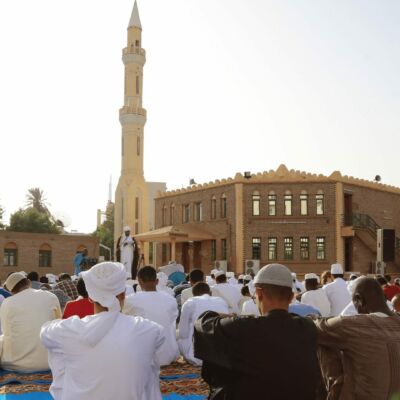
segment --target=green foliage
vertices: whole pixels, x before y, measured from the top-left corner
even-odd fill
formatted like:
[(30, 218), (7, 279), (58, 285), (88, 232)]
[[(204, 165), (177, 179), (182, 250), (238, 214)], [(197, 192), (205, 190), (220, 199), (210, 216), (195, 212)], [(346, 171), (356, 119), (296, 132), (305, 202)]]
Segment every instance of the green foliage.
[(39, 211), (35, 208), (31, 207), (26, 209), (20, 209), (11, 215), (10, 219), (10, 223), (6, 230), (19, 232), (48, 233), (59, 234), (60, 230), (48, 214)]
[(3, 220), (4, 210), (0, 204), (0, 230), (4, 230), (5, 228), (5, 224), (4, 226)]
[(48, 209), (46, 201), (47, 201), (46, 197), (44, 195), (44, 191), (39, 188), (32, 188), (28, 190), (28, 194), (26, 195), (27, 199), (27, 208), (33, 208), (40, 212), (49, 216), (50, 216), (50, 213)]
[[(106, 214), (106, 218), (104, 222), (97, 228), (93, 235), (98, 238), (100, 243), (112, 249), (111, 257), (114, 258), (114, 203), (109, 202), (107, 206)], [(106, 250), (100, 247), (100, 255), (104, 256), (106, 260), (109, 258), (109, 252)]]

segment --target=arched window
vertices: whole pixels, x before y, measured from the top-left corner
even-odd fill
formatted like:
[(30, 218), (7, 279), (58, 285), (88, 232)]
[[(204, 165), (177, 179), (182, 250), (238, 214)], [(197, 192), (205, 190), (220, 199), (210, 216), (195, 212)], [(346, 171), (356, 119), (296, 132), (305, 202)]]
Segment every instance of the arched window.
[(322, 190), (319, 190), (316, 195), (316, 214), (319, 215), (324, 215), (324, 194)]
[(304, 216), (304, 215), (308, 215), (308, 194), (307, 192), (303, 190), (300, 195), (300, 214)]
[(10, 242), (5, 245), (4, 250), (4, 254), (3, 265), (6, 266), (17, 266), (18, 256), (18, 250), (17, 246), (14, 242)]
[(288, 215), (286, 216), (292, 215), (292, 195), (290, 191), (286, 191), (284, 197), (284, 215)]
[(270, 191), (268, 195), (268, 215), (271, 216), (275, 216), (277, 215), (276, 206), (277, 197), (274, 191)]
[(221, 218), (226, 218), (227, 214), (227, 199), (225, 194), (222, 194), (221, 199)]
[(51, 267), (52, 257), (52, 252), (51, 247), (49, 244), (45, 243), (40, 246), (39, 251), (39, 267)]
[(175, 221), (175, 205), (173, 202), (170, 207), (170, 225), (173, 225)]
[(252, 215), (255, 216), (259, 216), (260, 214), (260, 203), (261, 197), (259, 192), (258, 191), (254, 191), (252, 195)]
[(212, 196), (211, 201), (211, 219), (216, 219), (217, 215), (217, 200), (215, 196)]

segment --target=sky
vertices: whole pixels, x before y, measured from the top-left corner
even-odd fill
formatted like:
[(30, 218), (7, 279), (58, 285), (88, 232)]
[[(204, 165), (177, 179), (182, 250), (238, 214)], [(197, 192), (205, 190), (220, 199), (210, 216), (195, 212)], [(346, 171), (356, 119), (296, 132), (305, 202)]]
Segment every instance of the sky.
[[(145, 152), (144, 167), (146, 180), (167, 182), (168, 189), (186, 187), (192, 177), (198, 183), (234, 176), (236, 172), (250, 171), (255, 173), (277, 168), (282, 162), (290, 169), (326, 174), (339, 170), (344, 174), (371, 180), (379, 173), (383, 183), (400, 186), (398, 162), (400, 146), (400, 1), (393, 0), (138, 0), (143, 32), (142, 42), (146, 52), (143, 103), (149, 114), (145, 130)], [(51, 211), (68, 215), (71, 223), (69, 230), (92, 232), (96, 226), (96, 210), (105, 208), (111, 174), (114, 192), (120, 173), (120, 126), (117, 113), (123, 102), (124, 69), (120, 54), (126, 45), (126, 31), (134, 0), (5, 0), (0, 2), (0, 204), (6, 211), (6, 222), (12, 212), (25, 205), (27, 189), (39, 186), (45, 193)]]

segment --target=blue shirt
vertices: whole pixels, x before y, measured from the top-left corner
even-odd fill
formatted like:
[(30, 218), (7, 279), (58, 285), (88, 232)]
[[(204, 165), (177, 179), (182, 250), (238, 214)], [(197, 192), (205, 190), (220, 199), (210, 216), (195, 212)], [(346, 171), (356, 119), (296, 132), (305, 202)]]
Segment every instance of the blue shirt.
[(291, 313), (296, 314), (303, 317), (314, 314), (315, 315), (321, 316), (321, 314), (319, 310), (309, 305), (300, 303), (291, 303), (288, 309), (289, 313)]
[(3, 288), (0, 288), (0, 295), (4, 296), (4, 298), (6, 298), (11, 296), (11, 293), (10, 293)]
[(74, 270), (74, 274), (78, 276), (81, 271), (80, 265), (85, 257), (84, 256), (82, 253), (77, 253), (74, 258), (73, 260)]

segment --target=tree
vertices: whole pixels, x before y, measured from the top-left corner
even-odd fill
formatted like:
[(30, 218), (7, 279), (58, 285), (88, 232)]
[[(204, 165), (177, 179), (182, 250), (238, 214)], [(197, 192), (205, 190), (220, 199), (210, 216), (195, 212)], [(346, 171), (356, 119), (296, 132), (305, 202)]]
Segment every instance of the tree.
[(3, 209), (1, 205), (0, 206), (0, 230), (4, 230), (5, 226), (3, 222), (4, 209)]
[[(110, 248), (111, 248), (111, 257), (113, 260), (114, 254), (114, 204), (110, 201), (107, 206), (106, 213), (106, 218), (104, 222), (97, 228), (95, 232), (93, 232), (93, 236), (97, 237), (100, 243)], [(107, 260), (109, 257), (109, 252), (106, 250), (100, 247), (100, 255), (104, 256)]]
[(27, 204), (26, 204), (28, 208), (33, 208), (40, 212), (49, 216), (50, 216), (50, 213), (47, 206), (47, 200), (45, 196), (44, 195), (44, 191), (39, 188), (32, 188), (28, 190), (28, 194), (26, 195), (27, 199)]
[(48, 233), (59, 234), (60, 232), (58, 226), (53, 222), (50, 216), (43, 212), (39, 212), (36, 208), (31, 207), (26, 209), (20, 209), (11, 215), (10, 219), (10, 223), (6, 230), (20, 232), (44, 233)]

